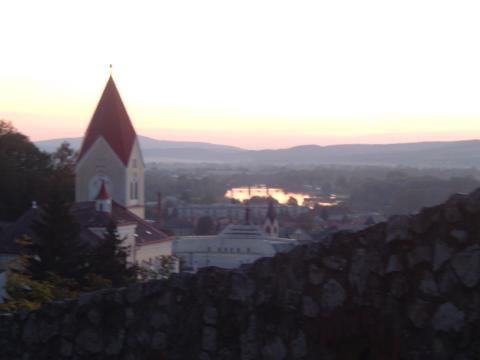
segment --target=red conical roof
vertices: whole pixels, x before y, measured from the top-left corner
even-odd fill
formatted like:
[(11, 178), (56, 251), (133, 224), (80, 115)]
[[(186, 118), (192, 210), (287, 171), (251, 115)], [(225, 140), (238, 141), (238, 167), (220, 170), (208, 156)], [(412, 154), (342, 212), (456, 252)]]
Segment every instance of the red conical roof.
[(103, 137), (126, 166), (129, 160), (133, 145), (136, 138), (136, 134), (112, 77), (110, 76), (99, 102), (90, 122), (83, 141), (78, 161), (82, 158), (99, 137)]
[(107, 191), (106, 186), (104, 181), (102, 181), (101, 186), (99, 192), (96, 197), (95, 200), (107, 200), (111, 198)]

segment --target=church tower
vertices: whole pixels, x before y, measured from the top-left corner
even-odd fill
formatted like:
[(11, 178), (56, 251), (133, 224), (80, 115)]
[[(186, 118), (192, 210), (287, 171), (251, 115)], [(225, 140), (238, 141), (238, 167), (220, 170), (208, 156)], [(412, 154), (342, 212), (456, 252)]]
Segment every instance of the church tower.
[(103, 184), (113, 201), (126, 208), (138, 216), (144, 219), (144, 163), (137, 136), (112, 77), (110, 76), (85, 134), (75, 170), (76, 202), (89, 201), (94, 201)]
[(272, 198), (270, 198), (266, 217), (263, 225), (263, 229), (266, 234), (271, 236), (278, 237), (279, 235), (279, 225), (274, 205), (274, 202)]

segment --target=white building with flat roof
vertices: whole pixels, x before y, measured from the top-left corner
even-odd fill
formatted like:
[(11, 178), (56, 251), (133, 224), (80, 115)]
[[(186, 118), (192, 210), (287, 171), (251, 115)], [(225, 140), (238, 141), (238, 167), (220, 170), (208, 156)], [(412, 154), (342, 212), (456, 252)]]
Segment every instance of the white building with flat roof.
[(181, 265), (182, 271), (196, 272), (200, 268), (209, 266), (213, 266), (230, 269), (238, 267), (244, 264), (249, 264), (262, 257), (270, 257), (276, 255), (277, 253), (289, 251), (297, 244), (296, 240), (267, 235), (260, 226), (249, 224), (229, 224), (222, 232), (217, 235), (209, 236), (190, 236), (180, 237), (174, 240), (172, 244), (172, 254), (181, 259)]

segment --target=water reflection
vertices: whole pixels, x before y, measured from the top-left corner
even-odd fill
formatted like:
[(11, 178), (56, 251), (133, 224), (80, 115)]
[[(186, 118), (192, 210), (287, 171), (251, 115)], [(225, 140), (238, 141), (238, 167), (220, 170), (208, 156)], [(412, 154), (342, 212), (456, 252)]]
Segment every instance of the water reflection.
[(309, 194), (288, 192), (281, 188), (274, 188), (263, 186), (252, 186), (250, 187), (240, 187), (231, 189), (226, 192), (225, 197), (237, 200), (242, 202), (249, 199), (253, 197), (272, 197), (280, 203), (284, 204), (288, 203), (291, 198), (295, 199), (298, 205), (303, 205), (306, 203), (306, 199), (309, 198)]

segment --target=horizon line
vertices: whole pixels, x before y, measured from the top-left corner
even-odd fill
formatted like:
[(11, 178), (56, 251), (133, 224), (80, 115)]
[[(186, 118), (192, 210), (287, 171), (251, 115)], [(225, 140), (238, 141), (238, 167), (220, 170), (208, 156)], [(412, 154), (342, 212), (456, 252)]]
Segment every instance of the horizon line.
[[(211, 145), (216, 146), (222, 146), (236, 148), (240, 150), (249, 151), (276, 150), (286, 150), (301, 147), (306, 147), (310, 146), (323, 147), (346, 146), (362, 146), (391, 145), (427, 144), (428, 143), (446, 143), (465, 142), (480, 141), (480, 138), (467, 138), (451, 140), (430, 140), (408, 141), (384, 142), (343, 142), (324, 145), (316, 143), (307, 143), (285, 147), (274, 147), (254, 148), (250, 148), (224, 143), (219, 143), (197, 140), (181, 140), (161, 139), (140, 134), (137, 134), (137, 137), (141, 137), (156, 141), (172, 142), (177, 143), (194, 143)], [(82, 140), (84, 136), (70, 136), (66, 137), (62, 137), (34, 140), (30, 139), (33, 143), (37, 143), (53, 141), (76, 139)]]

